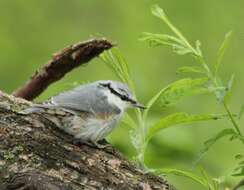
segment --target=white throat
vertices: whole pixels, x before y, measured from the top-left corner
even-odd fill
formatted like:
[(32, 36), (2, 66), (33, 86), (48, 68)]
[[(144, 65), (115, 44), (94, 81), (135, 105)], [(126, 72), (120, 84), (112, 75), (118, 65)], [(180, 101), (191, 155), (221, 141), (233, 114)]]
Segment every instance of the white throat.
[(121, 110), (124, 111), (129, 107), (129, 103), (120, 99), (119, 97), (115, 95), (108, 91), (106, 91), (104, 92), (108, 99), (108, 101), (110, 104), (114, 104), (116, 106)]

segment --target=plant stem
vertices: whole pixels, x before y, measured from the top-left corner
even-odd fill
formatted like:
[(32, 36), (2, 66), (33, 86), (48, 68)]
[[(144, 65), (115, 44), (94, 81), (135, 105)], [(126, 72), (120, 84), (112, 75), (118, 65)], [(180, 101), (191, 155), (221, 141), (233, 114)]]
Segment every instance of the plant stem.
[[(232, 115), (231, 112), (228, 107), (225, 101), (223, 99), (222, 103), (226, 112), (228, 115), (237, 133), (242, 137), (244, 136), (242, 134), (240, 128), (238, 124)], [(208, 73), (206, 73), (207, 75), (210, 79), (214, 86), (217, 88), (220, 85), (218, 85), (216, 80), (208, 66), (204, 60), (203, 57), (198, 57), (200, 62), (201, 62), (203, 67), (206, 71)]]
[[(216, 76), (217, 73), (216, 72), (213, 74), (207, 63), (206, 63), (202, 54), (203, 53), (199, 53), (198, 49), (193, 47), (191, 44), (183, 34), (175, 27), (167, 17), (165, 14), (163, 16), (159, 16), (157, 17), (161, 18), (164, 22), (178, 38), (178, 39), (182, 41), (185, 46), (189, 49), (190, 49), (196, 59), (196, 60), (200, 62), (203, 68), (206, 72), (207, 77), (209, 78), (213, 85), (213, 86), (217, 88), (220, 87), (220, 86), (217, 81)], [(233, 117), (227, 105), (224, 100), (222, 102), (227, 113), (237, 133), (242, 137), (243, 137), (239, 126), (235, 119)], [(160, 7), (159, 9), (161, 9)], [(162, 11), (163, 13), (163, 10)]]
[[(147, 146), (145, 142), (146, 137), (145, 124), (145, 120), (143, 120), (143, 118), (141, 110), (137, 109), (136, 108), (135, 113), (136, 115), (139, 128), (140, 140), (140, 146), (138, 150), (137, 149), (139, 157), (137, 157), (138, 160), (141, 165), (142, 166), (144, 167), (145, 166), (144, 161), (144, 155), (146, 147)], [(134, 84), (129, 80), (128, 83), (131, 88), (135, 98), (137, 99), (136, 96)]]
[(226, 103), (223, 101), (223, 105), (231, 121), (233, 125), (236, 130), (237, 134), (238, 133), (242, 138), (243, 136), (240, 129), (238, 124), (233, 117)]
[(140, 131), (140, 154), (139, 152), (140, 156), (139, 161), (143, 167), (144, 165), (144, 163), (145, 159), (144, 161), (145, 147), (146, 149), (145, 145), (146, 147), (145, 140), (145, 136), (146, 132), (145, 129), (145, 125), (144, 121), (145, 122), (142, 117), (142, 114), (140, 110), (137, 110), (137, 117), (139, 125)]
[(191, 45), (181, 32), (173, 25), (169, 19), (165, 17), (166, 18), (161, 18), (175, 34), (185, 45), (187, 47), (197, 56), (200, 56), (197, 50), (191, 46)]

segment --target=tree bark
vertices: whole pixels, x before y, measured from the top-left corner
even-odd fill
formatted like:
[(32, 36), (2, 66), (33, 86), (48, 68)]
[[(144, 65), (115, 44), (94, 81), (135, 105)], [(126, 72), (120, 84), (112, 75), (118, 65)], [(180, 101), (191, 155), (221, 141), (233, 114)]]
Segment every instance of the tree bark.
[(33, 103), (2, 93), (0, 93), (0, 190), (75, 190), (86, 189), (91, 190), (96, 189), (113, 190), (111, 189), (138, 190), (154, 190), (158, 189), (167, 190), (175, 189), (163, 179), (149, 173), (145, 173), (127, 160), (117, 151), (111, 146), (105, 149), (99, 149), (85, 145), (79, 147), (72, 145), (72, 137), (58, 129), (53, 122), (50, 121), (47, 116), (52, 113), (38, 114), (32, 114), (26, 115), (19, 112)]

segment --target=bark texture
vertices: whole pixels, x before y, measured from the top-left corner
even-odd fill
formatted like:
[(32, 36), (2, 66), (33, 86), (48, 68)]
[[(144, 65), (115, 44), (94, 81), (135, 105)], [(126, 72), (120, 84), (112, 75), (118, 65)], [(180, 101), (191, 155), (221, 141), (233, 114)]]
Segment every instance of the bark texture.
[(114, 189), (118, 190), (122, 189), (127, 190), (172, 190), (174, 188), (161, 178), (150, 174), (145, 174), (133, 164), (129, 162), (117, 151), (112, 146), (102, 150), (83, 145), (79, 147), (73, 145), (71, 136), (66, 134), (61, 131), (49, 120), (44, 116), (50, 113), (46, 113), (41, 115), (36, 114), (24, 115), (20, 111), (32, 103), (0, 92), (0, 190), (75, 190), (86, 189), (90, 190), (97, 189), (110, 190)]

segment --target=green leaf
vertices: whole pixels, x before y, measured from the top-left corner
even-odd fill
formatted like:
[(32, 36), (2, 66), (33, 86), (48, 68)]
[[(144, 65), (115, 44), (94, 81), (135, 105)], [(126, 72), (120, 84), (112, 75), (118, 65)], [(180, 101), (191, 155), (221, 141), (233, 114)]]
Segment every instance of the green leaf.
[(232, 75), (226, 86), (218, 86), (217, 88), (215, 87), (211, 87), (210, 85), (209, 90), (213, 92), (214, 92), (215, 96), (216, 96), (216, 100), (221, 103), (225, 102), (226, 103), (228, 102), (231, 96), (231, 91), (234, 79), (234, 75)]
[(221, 45), (218, 51), (216, 64), (215, 65), (215, 75), (216, 77), (220, 66), (222, 62), (223, 57), (228, 46), (231, 39), (232, 33), (232, 31), (228, 32), (225, 36), (224, 40)]
[(106, 51), (101, 54), (100, 57), (105, 63), (123, 82), (128, 84), (133, 91), (134, 91), (134, 88), (133, 83), (130, 77), (130, 74), (128, 65), (125, 59), (117, 48), (113, 48), (111, 49)]
[(200, 46), (201, 48), (201, 43), (198, 39), (196, 42), (196, 50), (201, 57), (202, 57), (202, 52)]
[(109, 50), (107, 51), (106, 51), (100, 55), (100, 57), (106, 64), (118, 77), (119, 79), (120, 77), (120, 80), (124, 81), (124, 77), (125, 78), (123, 74), (123, 72), (120, 66), (113, 56), (111, 51)]
[(185, 177), (192, 180), (206, 188), (206, 189), (211, 190), (219, 190), (219, 183), (216, 179), (212, 178), (202, 169), (201, 170), (201, 176), (199, 176), (191, 172), (177, 169), (171, 168), (162, 168), (164, 169), (159, 169), (155, 170), (155, 173), (159, 175), (166, 175), (171, 174), (173, 175)]
[(185, 78), (187, 79), (182, 79), (175, 82), (169, 85), (169, 86), (165, 91), (161, 93), (160, 99), (162, 104), (162, 106), (169, 106), (176, 103), (178, 101), (182, 98), (187, 96), (205, 93), (208, 92), (208, 89), (203, 87), (203, 86), (208, 80), (208, 78), (199, 78), (195, 79)]
[(204, 146), (202, 150), (200, 152), (196, 159), (195, 164), (199, 162), (202, 158), (205, 153), (219, 140), (227, 136), (239, 135), (232, 129), (228, 128), (229, 129), (224, 129), (219, 132), (215, 135), (206, 141), (204, 142)]
[(225, 102), (226, 104), (229, 100), (231, 96), (232, 88), (234, 80), (234, 76), (235, 77), (233, 73), (230, 79), (227, 84), (226, 91), (224, 98), (223, 102), (224, 100)]
[(241, 177), (239, 176), (244, 176), (244, 160), (240, 162), (239, 162), (237, 167), (235, 168), (233, 173), (232, 176)]
[(205, 72), (199, 67), (184, 66), (182, 67), (181, 67), (177, 69), (177, 74), (186, 73), (196, 73), (205, 74)]
[(188, 171), (178, 170), (180, 169), (168, 168), (162, 168), (164, 169), (160, 169), (154, 170), (157, 172), (155, 173), (159, 175), (166, 174), (171, 174), (184, 177), (188, 178), (196, 182), (205, 187), (207, 187), (207, 184), (204, 178), (198, 176)]
[(208, 78), (201, 78), (195, 79), (185, 78), (187, 79), (182, 79), (174, 82), (162, 89), (155, 95), (150, 99), (146, 105), (147, 109), (144, 111), (143, 116), (144, 120), (145, 120), (151, 108), (157, 100), (161, 99), (161, 102), (162, 100), (164, 106), (174, 103), (181, 98), (187, 95), (190, 95), (204, 93), (208, 92), (208, 89), (203, 88), (199, 87), (208, 81)]
[[(139, 128), (135, 129), (137, 128), (134, 129), (129, 131), (129, 133), (132, 144), (136, 150), (137, 152), (137, 154), (141, 154), (141, 134), (138, 129)], [(137, 157), (139, 157), (142, 155), (137, 155)]]
[(170, 86), (166, 86), (166, 87), (162, 89), (155, 95), (150, 99), (146, 105), (146, 109), (147, 108), (144, 112), (143, 115), (144, 121), (146, 119), (147, 115), (154, 103), (158, 100), (162, 93), (168, 89), (169, 87)]
[(203, 177), (204, 181), (206, 181), (207, 187), (209, 190), (219, 190), (219, 182), (213, 178), (211, 178), (203, 168), (200, 168), (200, 171)]
[[(183, 54), (190, 53), (197, 57), (201, 57), (201, 53), (197, 50), (192, 47), (191, 45), (183, 35), (171, 22), (167, 17), (167, 16), (163, 10), (162, 8), (161, 8), (157, 5), (153, 5), (152, 8), (152, 14), (157, 17), (161, 19), (172, 31), (175, 34), (176, 38), (181, 42), (177, 44), (174, 44), (172, 47), (177, 51), (175, 52), (182, 55)], [(199, 44), (197, 41), (197, 48), (199, 48)]]
[(209, 114), (195, 115), (190, 115), (186, 113), (175, 113), (164, 117), (157, 122), (152, 126), (148, 128), (146, 140), (149, 141), (155, 134), (164, 129), (167, 128), (180, 124), (192, 123), (196, 122), (203, 121), (215, 120), (223, 118), (224, 115)]
[(179, 39), (173, 36), (165, 34), (156, 34), (144, 32), (139, 39), (139, 40), (144, 41), (150, 42), (148, 43), (153, 46), (164, 45), (173, 46), (178, 44), (182, 44), (183, 45), (182, 41)]
[(212, 92), (214, 92), (217, 102), (221, 102), (219, 103), (223, 102), (224, 98), (225, 97), (227, 92), (227, 88), (223, 86), (222, 87), (214, 88), (209, 87), (209, 90)]
[(244, 155), (242, 154), (237, 154), (235, 157), (236, 161), (237, 160), (244, 158)]
[(148, 42), (150, 46), (155, 47), (155, 46), (164, 45), (172, 47), (173, 51), (178, 54), (180, 55), (184, 55), (190, 53), (190, 54), (193, 53), (191, 48), (190, 50), (189, 47), (185, 45), (185, 43), (180, 39), (176, 37), (170, 35), (164, 34), (159, 34), (147, 33), (143, 33), (140, 39), (140, 40)]
[(161, 8), (157, 5), (153, 5), (151, 9), (153, 15), (159, 18), (163, 19), (167, 19), (167, 17), (165, 13), (162, 8)]
[(173, 50), (176, 54), (181, 55), (191, 54), (192, 52), (192, 50), (185, 46), (180, 45), (176, 44), (173, 44), (172, 46)]
[(232, 129), (225, 129), (223, 130), (222, 130), (216, 134), (216, 135), (204, 142), (204, 149), (203, 151), (205, 152), (209, 150), (216, 142), (224, 137), (232, 135), (236, 135), (236, 132)]
[(244, 112), (244, 104), (242, 104), (242, 105), (239, 112), (238, 117), (239, 121), (240, 120)]

